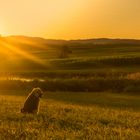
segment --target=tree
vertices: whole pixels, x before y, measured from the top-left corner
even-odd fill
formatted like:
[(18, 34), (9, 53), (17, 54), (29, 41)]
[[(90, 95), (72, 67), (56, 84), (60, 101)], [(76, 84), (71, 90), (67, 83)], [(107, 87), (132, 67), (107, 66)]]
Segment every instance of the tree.
[(68, 58), (70, 56), (68, 55), (72, 53), (72, 52), (69, 48), (69, 47), (65, 45), (66, 46), (62, 46), (60, 49), (59, 59), (60, 58)]

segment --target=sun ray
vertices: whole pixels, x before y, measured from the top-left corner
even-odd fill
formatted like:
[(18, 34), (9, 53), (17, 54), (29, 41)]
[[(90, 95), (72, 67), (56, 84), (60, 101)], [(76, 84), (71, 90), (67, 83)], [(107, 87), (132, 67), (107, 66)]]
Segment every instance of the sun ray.
[(37, 48), (40, 48), (46, 50), (48, 49), (48, 45), (47, 47), (45, 40), (44, 42), (44, 39), (37, 37), (39, 38), (35, 37), (37, 38), (31, 37), (30, 38), (30, 39), (24, 36), (10, 36), (5, 38), (9, 41), (8, 42), (19, 44), (17, 43), (22, 44), (31, 45)]
[[(0, 41), (0, 44), (7, 49), (13, 52), (14, 53), (24, 57), (25, 58), (32, 61), (44, 66), (45, 66), (45, 62), (41, 59), (31, 54), (24, 51), (19, 48), (14, 46), (15, 45), (12, 45), (5, 41)], [(4, 52), (2, 49), (1, 50)]]

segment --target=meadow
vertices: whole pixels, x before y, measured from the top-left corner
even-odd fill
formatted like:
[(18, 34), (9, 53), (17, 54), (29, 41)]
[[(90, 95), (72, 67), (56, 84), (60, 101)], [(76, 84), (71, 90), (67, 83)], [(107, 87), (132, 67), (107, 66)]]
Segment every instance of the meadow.
[[(140, 45), (139, 41), (119, 40), (108, 40), (104, 39), (94, 40), (94, 44), (91, 40), (68, 41), (48, 40), (46, 44), (45, 40), (34, 38), (29, 38), (17, 37), (10, 42), (14, 48), (17, 46), (18, 51), (14, 52), (9, 51), (11, 57), (7, 57), (7, 48), (3, 48), (6, 53), (0, 52), (0, 59), (2, 60), (0, 70), (0, 140), (23, 140), (31, 140), (29, 139), (38, 140), (108, 140), (140, 140), (140, 67)], [(41, 87), (44, 92), (44, 96), (41, 100), (40, 107), (40, 113), (37, 115), (28, 114), (24, 115), (20, 113), (20, 109), (27, 95), (34, 87)], [(68, 47), (70, 54), (64, 58), (60, 58), (60, 52), (63, 47)], [(29, 59), (30, 55), (35, 56), (41, 60), (41, 64)], [(24, 53), (20, 53), (22, 49)]]
[(126, 95), (107, 93), (89, 93), (81, 92), (83, 93), (65, 92), (45, 92), (40, 104), (40, 113), (37, 115), (29, 115), (31, 114), (24, 115), (19, 112), (24, 100), (27, 95), (29, 91), (0, 91), (0, 140), (10, 140), (12, 139), (17, 140), (21, 139), (25, 140), (27, 139), (36, 140), (74, 140), (100, 140), (104, 139), (109, 140), (119, 140), (123, 139), (138, 140), (140, 137), (140, 107), (140, 96), (132, 95)]

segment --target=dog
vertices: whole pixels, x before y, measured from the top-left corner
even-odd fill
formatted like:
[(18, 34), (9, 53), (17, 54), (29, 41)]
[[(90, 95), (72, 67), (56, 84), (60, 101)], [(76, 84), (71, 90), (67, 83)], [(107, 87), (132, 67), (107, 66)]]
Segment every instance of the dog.
[(39, 110), (39, 103), (41, 96), (42, 98), (43, 92), (40, 88), (34, 88), (31, 92), (30, 94), (29, 92), (29, 94), (25, 101), (23, 108), (21, 109), (21, 113), (27, 113), (38, 114)]

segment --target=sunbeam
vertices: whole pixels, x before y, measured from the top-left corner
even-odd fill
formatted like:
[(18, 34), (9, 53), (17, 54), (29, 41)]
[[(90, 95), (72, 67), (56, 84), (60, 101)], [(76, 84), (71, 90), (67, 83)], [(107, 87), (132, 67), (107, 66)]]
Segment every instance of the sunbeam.
[[(32, 61), (44, 66), (45, 66), (45, 62), (41, 59), (31, 54), (24, 51), (17, 47), (15, 47), (15, 46), (10, 44), (6, 41), (0, 41), (1, 46), (4, 47), (8, 50), (12, 51), (12, 52), (25, 58)], [(5, 56), (6, 55), (7, 55), (9, 54), (5, 52)], [(2, 52), (4, 52), (4, 51), (5, 50), (1, 49)]]
[(47, 47), (46, 42), (43, 42), (43, 39), (38, 37), (38, 39), (36, 36), (36, 40), (35, 42), (35, 37), (28, 37), (28, 38), (25, 36), (10, 36), (5, 38), (9, 41), (7, 42), (14, 43), (16, 42), (16, 44), (20, 43), (18, 44), (24, 44), (33, 46), (37, 48), (40, 48), (46, 50), (48, 49), (48, 45)]

